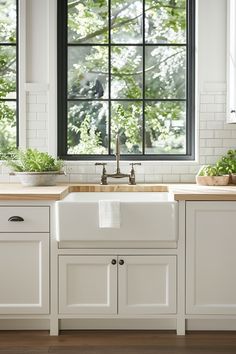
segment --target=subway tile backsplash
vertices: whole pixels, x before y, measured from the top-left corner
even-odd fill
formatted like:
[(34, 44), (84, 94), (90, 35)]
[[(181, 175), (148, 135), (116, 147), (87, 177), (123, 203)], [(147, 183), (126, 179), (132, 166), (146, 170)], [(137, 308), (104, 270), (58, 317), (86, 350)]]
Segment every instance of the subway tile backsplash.
[[(200, 93), (199, 98), (197, 118), (197, 125), (199, 129), (197, 133), (198, 139), (197, 143), (198, 149), (196, 158), (197, 162), (192, 162), (185, 161), (181, 162), (153, 161), (148, 161), (142, 162), (142, 166), (136, 166), (136, 170), (137, 182), (142, 183), (190, 183), (195, 181), (195, 175), (202, 164), (208, 164), (215, 163), (219, 156), (223, 154), (230, 148), (236, 149), (236, 124), (226, 124), (226, 110), (225, 106), (226, 98), (225, 83), (207, 83), (205, 86), (205, 91)], [(48, 94), (44, 91), (33, 91), (27, 93), (27, 147), (37, 148), (42, 151), (48, 151)], [(94, 162), (77, 161), (68, 161), (64, 163), (67, 175), (58, 177), (58, 182), (85, 183), (98, 183), (100, 180), (101, 170), (101, 166), (94, 166)], [(5, 166), (1, 166), (0, 171), (0, 182), (17, 182), (16, 178), (9, 177), (8, 170)], [(125, 161), (121, 161), (121, 167), (122, 171), (126, 172), (130, 170), (129, 162)], [(108, 162), (108, 171), (112, 173), (115, 168), (115, 162)], [(110, 178), (109, 183), (116, 183), (116, 180)], [(128, 183), (125, 178), (118, 183)]]

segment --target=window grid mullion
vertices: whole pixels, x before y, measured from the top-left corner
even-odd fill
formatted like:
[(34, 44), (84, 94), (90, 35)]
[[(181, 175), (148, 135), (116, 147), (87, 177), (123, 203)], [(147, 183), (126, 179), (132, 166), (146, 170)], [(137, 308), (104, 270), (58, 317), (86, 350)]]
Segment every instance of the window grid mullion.
[(142, 50), (143, 56), (143, 76), (142, 81), (143, 85), (142, 96), (142, 129), (143, 127), (142, 136), (142, 154), (145, 155), (145, 0), (143, 0), (143, 13), (142, 24), (143, 44)]
[(13, 43), (9, 42), (9, 43), (4, 42), (0, 42), (0, 46), (4, 46), (9, 47), (10, 46), (17, 47), (17, 42)]
[[(138, 98), (140, 99), (134, 98), (129, 99), (125, 98), (121, 98), (113, 99), (111, 97), (110, 101), (109, 98), (100, 99), (86, 98), (68, 98), (68, 101), (75, 101), (79, 102), (83, 101), (98, 102), (110, 102), (108, 101), (115, 102), (123, 101), (130, 102), (136, 101), (138, 102), (142, 102), (143, 100), (143, 98)], [(150, 102), (185, 102), (188, 100), (185, 98), (177, 98), (171, 99), (165, 98), (167, 99), (155, 98), (145, 98), (145, 101)]]
[(111, 155), (111, 0), (108, 0), (108, 154)]
[(12, 100), (16, 102), (16, 143), (17, 149), (19, 146), (19, 101), (18, 103), (19, 95), (19, 0), (17, 0), (16, 3), (16, 41), (15, 45), (16, 49), (16, 100)]
[[(79, 46), (77, 47), (84, 46), (101, 46), (106, 47), (112, 46), (110, 47), (117, 46), (132, 46), (141, 47), (144, 45), (141, 43), (111, 43), (107, 42), (109, 43), (69, 43), (66, 45), (73, 47)], [(145, 46), (148, 47), (155, 46), (166, 47), (179, 47), (183, 46), (185, 47), (188, 45), (185, 43), (160, 43), (156, 42), (158, 43), (145, 43)]]
[(5, 98), (0, 98), (0, 102), (6, 102), (4, 101), (9, 102), (17, 102), (17, 98), (13, 99)]

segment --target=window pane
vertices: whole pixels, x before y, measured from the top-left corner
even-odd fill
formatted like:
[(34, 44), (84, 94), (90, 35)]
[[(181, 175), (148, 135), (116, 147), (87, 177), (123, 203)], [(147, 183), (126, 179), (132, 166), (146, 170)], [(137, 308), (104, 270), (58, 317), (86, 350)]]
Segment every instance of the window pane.
[(142, 83), (143, 79), (142, 66), (142, 48), (134, 46), (125, 46), (119, 47), (114, 45), (111, 49), (111, 98), (118, 98), (120, 99), (125, 98), (134, 99), (142, 98)]
[(143, 15), (142, 17), (143, 11), (143, 2), (140, 0), (135, 1), (131, 0), (125, 0), (127, 1), (119, 0), (111, 0), (111, 41), (114, 43), (130, 43), (128, 44), (136, 43), (141, 43), (143, 40), (142, 27)]
[(145, 36), (146, 42), (151, 43), (186, 43), (186, 0), (172, 0), (174, 1), (166, 0), (159, 1), (153, 0), (145, 0), (145, 12), (146, 16), (145, 21)]
[(108, 48), (101, 46), (80, 46), (78, 47), (68, 47), (68, 98), (108, 98)]
[[(103, 160), (104, 156), (113, 154), (115, 145), (115, 135), (119, 132), (121, 143), (121, 153), (135, 159), (145, 159), (145, 155), (154, 155), (152, 159), (158, 159), (158, 155), (169, 155), (168, 159), (176, 159), (171, 155), (179, 155), (179, 159), (191, 158), (194, 151), (188, 142), (195, 137), (187, 127), (191, 126), (189, 120), (194, 119), (191, 92), (194, 88), (193, 76), (194, 60), (192, 56), (194, 25), (194, 1), (186, 0), (67, 0), (58, 2), (59, 13), (58, 23), (63, 25), (58, 30), (59, 53), (64, 54), (69, 58), (66, 64), (63, 59), (58, 64), (63, 73), (62, 77), (67, 78), (64, 84), (59, 76), (59, 90), (64, 99), (58, 105), (59, 123), (59, 136), (63, 143), (67, 133), (67, 147), (59, 145), (59, 155), (64, 157), (66, 149), (70, 159), (80, 155), (91, 155), (91, 158)], [(68, 44), (64, 40), (64, 33), (67, 33)], [(186, 112), (187, 106), (191, 112)], [(191, 75), (186, 74), (191, 70)]]
[(2, 158), (4, 154), (11, 152), (12, 150), (16, 148), (16, 103), (14, 102), (8, 102), (0, 101), (0, 158)]
[(185, 99), (186, 95), (186, 50), (185, 46), (171, 47), (166, 46), (162, 47), (155, 46), (151, 46), (145, 48), (145, 90), (146, 98), (177, 99)]
[(14, 0), (0, 0), (0, 42), (3, 43), (15, 43), (16, 41), (16, 1)]
[(107, 124), (108, 118), (108, 106), (106, 102), (90, 101), (82, 101), (78, 103), (70, 102), (68, 104), (68, 128), (67, 132), (68, 136), (67, 141), (68, 154), (84, 154), (88, 155), (101, 154), (108, 154), (108, 128)]
[(108, 43), (108, 8), (106, 0), (98, 0), (80, 1), (68, 0), (68, 43)]
[(0, 98), (4, 98), (15, 99), (16, 97), (16, 49), (14, 45), (14, 47), (4, 46), (0, 46)]
[(111, 119), (111, 138), (112, 136), (111, 148), (114, 154), (115, 148), (115, 138), (117, 133), (119, 133), (120, 139), (121, 150), (121, 154), (142, 154), (142, 102), (112, 102)]
[(145, 109), (146, 116), (145, 121), (146, 125), (145, 142), (145, 150), (146, 154), (186, 154), (186, 106), (185, 102), (153, 102), (149, 104), (146, 104)]

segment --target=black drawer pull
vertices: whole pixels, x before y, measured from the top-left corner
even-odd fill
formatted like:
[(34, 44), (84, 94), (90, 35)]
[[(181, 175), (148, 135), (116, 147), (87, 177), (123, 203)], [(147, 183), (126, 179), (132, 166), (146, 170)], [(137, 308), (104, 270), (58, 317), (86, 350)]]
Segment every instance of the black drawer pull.
[(122, 258), (119, 262), (120, 265), (123, 265), (124, 264), (124, 260)]
[(10, 222), (23, 222), (24, 220), (22, 217), (18, 216), (12, 216), (7, 220)]
[(112, 265), (116, 265), (116, 260), (114, 259), (112, 259), (111, 263)]

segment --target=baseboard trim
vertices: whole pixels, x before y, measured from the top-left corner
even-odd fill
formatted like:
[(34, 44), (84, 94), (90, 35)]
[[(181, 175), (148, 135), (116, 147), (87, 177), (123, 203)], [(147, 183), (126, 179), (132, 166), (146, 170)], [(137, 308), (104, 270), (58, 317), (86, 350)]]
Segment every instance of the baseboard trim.
[[(125, 319), (64, 319), (60, 321), (60, 329), (65, 330), (93, 330), (97, 329), (110, 330), (176, 330), (176, 319), (131, 319), (133, 320)], [(186, 322), (186, 329), (193, 331), (203, 330), (210, 331), (232, 331), (236, 330), (236, 319), (188, 319)], [(50, 319), (39, 319), (35, 320), (29, 319), (0, 319), (0, 330), (49, 330), (50, 326)]]
[(186, 325), (186, 329), (189, 330), (206, 330), (225, 331), (223, 330), (228, 331), (236, 330), (236, 319), (188, 319)]
[(50, 323), (49, 319), (39, 319), (35, 320), (29, 319), (0, 319), (0, 330), (49, 330), (50, 324)]

